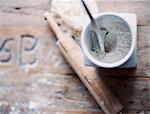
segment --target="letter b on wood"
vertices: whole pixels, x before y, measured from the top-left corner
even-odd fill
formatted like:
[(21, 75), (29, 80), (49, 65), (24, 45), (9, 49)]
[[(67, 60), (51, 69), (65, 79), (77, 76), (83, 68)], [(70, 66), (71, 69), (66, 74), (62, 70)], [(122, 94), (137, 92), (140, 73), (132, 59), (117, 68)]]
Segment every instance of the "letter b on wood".
[(34, 64), (35, 63), (37, 59), (36, 58), (35, 52), (34, 51), (37, 44), (37, 40), (34, 36), (30, 35), (21, 35), (20, 40), (20, 63), (21, 65), (30, 64)]

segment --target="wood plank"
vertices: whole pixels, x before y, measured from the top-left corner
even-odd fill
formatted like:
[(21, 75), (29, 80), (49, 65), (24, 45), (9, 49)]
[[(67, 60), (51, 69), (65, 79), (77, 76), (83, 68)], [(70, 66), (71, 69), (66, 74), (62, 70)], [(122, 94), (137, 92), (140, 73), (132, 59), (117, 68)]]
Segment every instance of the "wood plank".
[[(27, 16), (32, 18), (28, 21), (30, 25), (31, 23), (30, 24), (31, 21), (33, 16), (36, 16), (37, 18), (37, 20), (42, 17), (42, 15), (45, 11), (49, 10), (50, 6), (51, 0), (46, 0), (42, 1), (42, 0), (37, 1), (33, 0), (22, 1), (16, 0), (9, 0), (9, 2), (7, 1), (1, 0), (0, 3), (0, 17), (6, 21), (3, 22), (13, 23), (12, 22), (8, 20), (8, 21), (4, 19), (2, 15), (12, 14), (8, 16), (10, 16), (10, 17), (18, 14), (21, 19), (22, 17), (22, 23), (20, 19), (20, 22), (18, 21), (20, 24), (26, 23), (23, 21), (27, 21), (26, 17), (24, 16), (29, 15)], [(143, 25), (147, 26), (150, 25), (150, 12), (148, 9), (150, 5), (150, 1), (148, 0), (123, 0), (125, 1), (119, 0), (97, 0), (98, 7), (100, 12), (114, 12), (131, 13), (135, 13), (137, 16), (138, 21), (138, 25)], [(17, 9), (18, 10), (15, 9), (19, 7), (19, 10)], [(16, 17), (16, 23), (18, 19)], [(66, 1), (64, 2), (68, 2), (70, 1)], [(32, 24), (34, 23), (36, 22), (32, 22)], [(11, 19), (13, 20), (13, 18)], [(39, 16), (41, 17), (38, 17)]]
[[(41, 56), (46, 54), (44, 53), (48, 51), (53, 54), (52, 60), (50, 55), (48, 59), (50, 61), (52, 61), (48, 63), (57, 70), (53, 69), (59, 72), (57, 69), (59, 70), (58, 66), (65, 71), (71, 71), (70, 68), (63, 58), (60, 54), (58, 49), (55, 45), (56, 40), (55, 40), (54, 36), (49, 29), (49, 28), (45, 20), (44, 21), (43, 13), (46, 9), (43, 10), (43, 6), (40, 11), (42, 12), (36, 12), (36, 15), (32, 13), (36, 11), (27, 8), (30, 13), (31, 14), (22, 13), (22, 11), (18, 11), (12, 10), (12, 12), (11, 13), (6, 11), (1, 10), (0, 17), (1, 17), (0, 22), (0, 37), (4, 38), (9, 37), (13, 37), (16, 39), (22, 34), (28, 34), (33, 35), (38, 38), (43, 39), (42, 42), (43, 44), (47, 42), (49, 39), (50, 44), (46, 44), (50, 46), (45, 49), (42, 50), (48, 50), (41, 52), (42, 48), (39, 52), (41, 53)], [(102, 69), (98, 70), (102, 75), (107, 76), (124, 76), (128, 75), (133, 76), (142, 76), (149, 77), (150, 75), (150, 65), (149, 61), (150, 57), (149, 55), (150, 51), (149, 47), (150, 47), (149, 39), (150, 37), (149, 36), (150, 26), (139, 26), (138, 29), (138, 62), (137, 69), (131, 70), (122, 70), (112, 69), (114, 70), (106, 69)], [(108, 8), (110, 7), (103, 7), (103, 3), (106, 6), (109, 2), (109, 5), (113, 5), (118, 7), (119, 6), (114, 4), (122, 4), (125, 2), (125, 6), (124, 7), (130, 6), (132, 5), (133, 10), (138, 11), (137, 8), (133, 8), (140, 6), (146, 8), (144, 4), (149, 4), (149, 1), (145, 0), (145, 1), (136, 0), (136, 1), (133, 0), (127, 1), (122, 2), (118, 0), (117, 1), (113, 0), (109, 0), (103, 1), (105, 0), (98, 0), (99, 4), (102, 3), (101, 8), (103, 9)], [(16, 6), (27, 7), (22, 5), (25, 3), (25, 5), (28, 4), (28, 0), (27, 2), (14, 2), (13, 0), (12, 6), (9, 6), (8, 3), (1, 3), (5, 6), (7, 6), (11, 8)], [(47, 60), (40, 59), (39, 62), (42, 63), (47, 64)], [(146, 15), (149, 15), (147, 14), (149, 10), (145, 10)], [(143, 16), (139, 16), (141, 17), (139, 19), (143, 20), (145, 19), (141, 18)], [(47, 4), (46, 0), (42, 3)], [(58, 64), (54, 62), (58, 60)], [(138, 14), (143, 15), (145, 14), (141, 13)], [(132, 7), (129, 7), (129, 12), (131, 8)], [(65, 68), (63, 65), (65, 62)], [(34, 5), (33, 3), (30, 5)], [(41, 3), (42, 2), (38, 3), (41, 4)], [(148, 18), (149, 17), (145, 18), (148, 19)], [(56, 54), (55, 52), (56, 49)]]
[[(48, 50), (52, 52), (56, 59), (52, 61), (50, 56), (48, 60), (40, 59), (41, 63), (35, 67), (34, 66), (26, 68), (19, 65), (18, 60), (11, 64), (0, 65), (1, 72), (0, 73), (0, 112), (6, 114), (10, 112), (14, 113), (18, 113), (19, 110), (21, 114), (25, 113), (29, 113), (33, 114), (42, 113), (63, 114), (61, 113), (70, 114), (103, 114), (102, 112), (96, 103), (79, 80), (76, 75), (59, 75), (68, 73), (74, 74), (64, 59), (59, 53), (58, 49), (55, 45), (55, 37), (52, 33), (43, 17), (43, 13), (49, 9), (49, 4), (51, 0), (27, 0), (23, 1), (17, 0), (0, 0), (0, 39), (12, 37), (16, 39), (19, 45), (18, 39), (21, 34), (28, 34), (33, 35), (41, 39), (43, 46), (48, 42), (48, 47), (43, 50)], [(150, 29), (149, 24), (150, 14), (148, 9), (149, 5), (149, 0), (123, 0), (125, 1), (117, 0), (97, 0), (102, 3), (98, 6), (102, 6), (101, 11), (108, 11), (112, 5), (112, 11), (123, 12), (129, 12), (136, 13), (138, 17), (138, 25), (144, 25), (143, 27), (139, 26), (138, 29), (138, 47), (140, 51), (138, 51), (138, 65), (137, 69), (133, 71), (129, 70), (100, 70), (100, 74), (104, 74), (103, 75), (106, 82), (113, 91), (121, 100), (125, 107), (125, 114), (149, 114), (150, 112), (149, 95), (150, 97), (150, 83), (149, 78), (150, 74), (149, 65), (150, 67), (149, 58), (149, 41), (150, 36), (149, 33)], [(143, 76), (146, 78), (130, 78), (126, 76)], [(44, 54), (42, 50), (41, 55), (45, 55), (48, 53)], [(62, 62), (55, 63), (57, 60)], [(14, 68), (11, 66), (13, 65), (17, 66)], [(15, 52), (15, 56), (19, 52)], [(121, 10), (119, 5), (119, 4), (121, 5)], [(21, 9), (15, 9), (19, 7)]]
[[(36, 112), (37, 111), (48, 110), (50, 111), (55, 110), (59, 111), (63, 110), (70, 111), (82, 111), (97, 112), (101, 111), (101, 110), (84, 86), (81, 82), (76, 75), (63, 75), (47, 73), (26, 73), (26, 72), (22, 70), (22, 71), (14, 73), (14, 71), (8, 72), (0, 72), (0, 80), (0, 109), (5, 108), (10, 109), (8, 110), (12, 111), (10, 108), (18, 110), (22, 112), (31, 112), (31, 110)], [(145, 112), (150, 110), (150, 79), (140, 78), (132, 78), (126, 77), (122, 78), (114, 77), (104, 77), (104, 79), (111, 89), (119, 98), (122, 102), (124, 106), (124, 111), (125, 113), (128, 109), (130, 113), (131, 112), (138, 112), (145, 111)], [(16, 71), (18, 71), (17, 68)]]
[(67, 74), (65, 75), (71, 75), (69, 74), (75, 75), (75, 73), (71, 67), (66, 67), (68, 66), (64, 67), (66, 66), (52, 67), (54, 66), (50, 67), (49, 66), (46, 68), (45, 69), (44, 65), (40, 65), (35, 67), (29, 66), (31, 67), (25, 67), (18, 65), (1, 65), (0, 68), (3, 72), (4, 73), (8, 72), (7, 73), (14, 71), (12, 72), (21, 72), (19, 71), (23, 72), (21, 71), (28, 73), (50, 73), (63, 75)]
[(45, 25), (46, 27), (47, 25), (44, 18), (43, 19), (43, 15), (44, 11), (43, 11), (40, 13), (38, 13), (38, 11), (34, 14), (31, 13), (34, 11), (29, 10), (29, 14), (28, 12), (21, 12), (7, 11), (8, 10), (4, 11), (0, 10), (0, 27), (4, 27), (2, 26), (6, 27), (9, 26), (13, 27), (14, 25), (14, 27), (19, 26), (24, 27), (24, 26), (28, 27), (32, 26), (37, 27), (41, 28), (40, 27)]
[[(4, 40), (5, 41), (9, 39), (13, 39), (10, 41), (6, 42), (6, 43), (3, 49), (5, 48), (9, 49), (11, 53), (11, 57), (9, 61), (3, 62), (0, 63), (0, 66), (4, 66), (4, 65), (8, 66), (19, 65), (22, 67), (28, 65), (32, 68), (34, 68), (40, 66), (41, 70), (42, 68), (46, 70), (47, 70), (53, 67), (53, 68), (60, 69), (65, 68), (67, 67), (69, 72), (70, 72), (70, 68), (68, 68), (69, 66), (65, 60), (62, 56), (58, 48), (56, 47), (54, 35), (50, 33), (48, 28), (44, 27), (40, 27), (36, 29), (33, 27), (0, 27), (0, 41), (1, 41), (0, 45), (4, 44)], [(3, 57), (4, 55), (8, 56), (6, 52), (2, 52), (1, 50), (0, 55), (0, 60), (1, 60), (5, 59)], [(29, 48), (34, 45), (35, 39), (36, 41), (35, 48), (28, 51), (23, 50), (25, 49), (25, 48)], [(23, 61), (24, 62), (28, 64), (20, 63), (20, 55), (22, 54), (23, 54), (27, 55), (22, 57)], [(28, 37), (24, 37), (22, 44), (21, 43), (21, 35), (24, 35)], [(31, 64), (28, 63), (34, 59), (34, 58), (36, 59), (35, 63)], [(24, 48), (21, 53), (20, 50), (21, 48), (21, 47)], [(47, 66), (48, 67), (45, 67), (43, 66)]]
[[(96, 112), (92, 111), (67, 111), (57, 110), (59, 111), (55, 110), (53, 111), (51, 110), (45, 110), (41, 113), (50, 114), (48, 113), (53, 114), (105, 114), (103, 112), (99, 111), (94, 111)], [(144, 112), (142, 112), (123, 112), (120, 114), (139, 114)], [(149, 112), (145, 112), (144, 113), (145, 114), (149, 114)]]
[(117, 12), (121, 13), (119, 12), (124, 13), (135, 13), (137, 15), (138, 25), (143, 25), (147, 26), (150, 25), (150, 11), (149, 9), (150, 5), (150, 1), (148, 0), (122, 0), (124, 1), (120, 0), (97, 0), (98, 7), (100, 12)]
[(6, 0), (1, 0), (0, 3), (0, 7), (26, 7), (24, 8), (28, 7), (26, 8), (31, 8), (35, 9), (35, 6), (41, 6), (46, 5), (50, 5), (50, 4), (52, 0), (37, 0), (39, 1), (33, 0), (24, 0), (26, 1), (22, 0), (24, 1), (16, 0), (10, 0), (4, 1)]
[[(114, 90), (115, 94), (117, 94), (117, 96), (118, 96), (125, 107), (125, 109), (134, 109), (139, 110), (148, 109), (149, 111), (150, 107), (150, 82), (149, 84), (150, 79), (148, 78), (131, 78), (126, 76), (126, 77), (118, 79), (120, 78), (117, 77), (113, 77), (109, 78), (103, 77), (105, 80), (106, 84), (108, 84), (111, 89)], [(137, 99), (141, 99), (142, 100), (137, 100)]]
[[(13, 75), (6, 75), (7, 73), (0, 75), (1, 80), (0, 83), (0, 88), (1, 86), (0, 93), (0, 100), (2, 108), (6, 106), (9, 109), (13, 107), (17, 110), (21, 110), (22, 108), (29, 113), (29, 112), (33, 110), (33, 113), (37, 113), (35, 112), (43, 109), (52, 110), (59, 110), (63, 109), (84, 111), (89, 110), (94, 111), (99, 110), (99, 107), (91, 97), (84, 87), (78, 79), (74, 78), (74, 76), (68, 76), (52, 74), (38, 74), (28, 74), (26, 75), (20, 72), (21, 73), (9, 73)], [(86, 92), (79, 92), (83, 90)], [(18, 104), (20, 106), (15, 106)]]
[(46, 25), (46, 24), (43, 17), (43, 13), (48, 10), (49, 10), (50, 6), (51, 0), (37, 0), (39, 1), (33, 0), (29, 0), (23, 1), (13, 0), (5, 1), (1, 0), (0, 3), (0, 26), (27, 26), (27, 27), (31, 26)]
[[(47, 111), (48, 113), (49, 114), (49, 112), (52, 114), (58, 114), (56, 113), (60, 114), (58, 113), (62, 114), (60, 113), (67, 114), (104, 114), (104, 113), (100, 111), (100, 112), (84, 111), (64, 111), (58, 110), (60, 111)], [(140, 112), (121, 112), (121, 114), (138, 114), (143, 113), (142, 111)], [(144, 114), (149, 114), (150, 112), (148, 111), (146, 112), (144, 112)]]
[[(39, 27), (38, 26), (35, 30), (35, 27), (22, 27), (18, 26), (14, 27), (0, 27), (0, 38), (3, 39), (12, 38), (16, 39), (15, 42), (18, 42), (18, 47), (14, 47), (15, 49), (19, 49), (19, 36), (22, 34), (26, 34), (33, 35), (37, 38), (38, 38), (41, 43), (42, 47), (38, 44), (37, 45), (38, 48), (37, 49), (41, 58), (45, 56), (45, 54), (49, 53), (50, 55), (47, 60), (45, 59), (39, 59), (39, 64), (43, 64), (44, 65), (46, 64), (51, 66), (57, 69), (54, 71), (57, 71), (58, 67), (62, 67), (60, 68), (65, 70), (63, 71), (70, 71), (68, 72), (70, 75), (71, 71), (70, 68), (63, 57), (61, 55), (58, 49), (55, 45), (56, 39), (55, 41), (55, 36), (51, 33), (48, 27), (45, 27), (44, 25)], [(98, 69), (98, 72), (102, 74), (104, 76), (127, 76), (125, 75), (132, 76), (140, 76), (149, 77), (150, 75), (150, 37), (149, 33), (150, 29), (150, 26), (139, 26), (138, 29), (138, 61), (137, 68), (135, 69), (129, 69), (131, 70), (123, 69), (120, 70), (116, 69)], [(12, 47), (12, 51), (14, 51), (14, 55), (19, 55), (18, 51), (16, 52)], [(12, 63), (18, 64), (18, 59)], [(53, 53), (53, 56), (50, 54)], [(34, 71), (38, 72), (37, 70)], [(51, 58), (52, 56), (53, 58), (53, 59)], [(46, 61), (49, 60), (49, 62)], [(58, 60), (57, 61), (57, 62), (54, 61)], [(65, 72), (63, 73), (68, 73), (66, 72)], [(72, 72), (73, 74), (75, 73), (73, 72)]]

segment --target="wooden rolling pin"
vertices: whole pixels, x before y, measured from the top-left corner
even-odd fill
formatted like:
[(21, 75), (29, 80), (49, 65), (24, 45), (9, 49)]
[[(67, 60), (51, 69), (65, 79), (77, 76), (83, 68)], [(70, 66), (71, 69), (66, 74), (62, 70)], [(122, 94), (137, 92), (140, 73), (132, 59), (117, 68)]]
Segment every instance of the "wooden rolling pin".
[(97, 74), (96, 69), (97, 68), (92, 67), (88, 67), (84, 65), (84, 61), (83, 54), (81, 49), (77, 44), (72, 38), (65, 35), (60, 29), (57, 23), (52, 15), (48, 12), (46, 12), (45, 15), (46, 18), (53, 31), (58, 39), (58, 40), (57, 44), (64, 56), (70, 64), (81, 80), (95, 99), (97, 102), (101, 107), (106, 114), (115, 114), (119, 112), (122, 108), (122, 106), (119, 101), (110, 91), (106, 86), (99, 75)]

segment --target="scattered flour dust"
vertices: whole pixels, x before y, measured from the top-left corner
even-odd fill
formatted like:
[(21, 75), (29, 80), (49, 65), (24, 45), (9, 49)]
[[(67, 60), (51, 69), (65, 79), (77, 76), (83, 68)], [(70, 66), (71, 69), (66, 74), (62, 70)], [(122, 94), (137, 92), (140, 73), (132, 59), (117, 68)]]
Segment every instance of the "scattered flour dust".
[(65, 113), (59, 112), (54, 113), (57, 114), (63, 114)]
[(97, 37), (94, 31), (93, 32), (91, 28), (92, 34), (91, 40), (92, 38), (92, 44), (90, 49), (89, 50), (92, 55), (97, 59), (103, 62), (108, 63), (113, 63), (118, 61), (125, 57), (128, 53), (130, 49), (132, 40), (132, 37), (130, 29), (127, 24), (123, 19), (116, 17), (118, 16), (104, 15), (96, 20), (97, 23), (100, 27), (105, 28), (107, 29), (108, 33), (105, 37), (104, 40), (105, 49), (105, 53), (102, 52), (99, 45)]
[(30, 101), (29, 104), (28, 108), (32, 110), (33, 109), (37, 109), (38, 107), (37, 103), (36, 103), (32, 101)]

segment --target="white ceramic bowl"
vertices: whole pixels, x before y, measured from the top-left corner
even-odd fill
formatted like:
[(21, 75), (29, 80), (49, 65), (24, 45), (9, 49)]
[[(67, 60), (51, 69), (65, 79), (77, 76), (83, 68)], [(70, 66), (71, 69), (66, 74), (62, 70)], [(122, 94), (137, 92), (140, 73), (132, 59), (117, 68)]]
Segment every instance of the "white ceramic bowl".
[(122, 18), (119, 14), (115, 13), (102, 13), (104, 14), (100, 14), (100, 15), (95, 17), (95, 18), (99, 18), (101, 16), (108, 15), (115, 16), (125, 21), (129, 28), (131, 32), (132, 36), (132, 41), (130, 49), (128, 53), (125, 57), (118, 61), (113, 63), (106, 63), (96, 59), (97, 58), (93, 57), (89, 51), (88, 47), (88, 43), (91, 41), (88, 41), (90, 34), (89, 34), (90, 32), (88, 28), (90, 27), (88, 27), (90, 23), (89, 21), (85, 26), (84, 26), (81, 37), (81, 44), (83, 51), (85, 55), (89, 60), (95, 64), (100, 67), (108, 68), (112, 68), (117, 67), (125, 63), (132, 55), (134, 51), (136, 43), (136, 37), (133, 36), (133, 32), (130, 26), (129, 25), (127, 20), (125, 19), (127, 18)]

